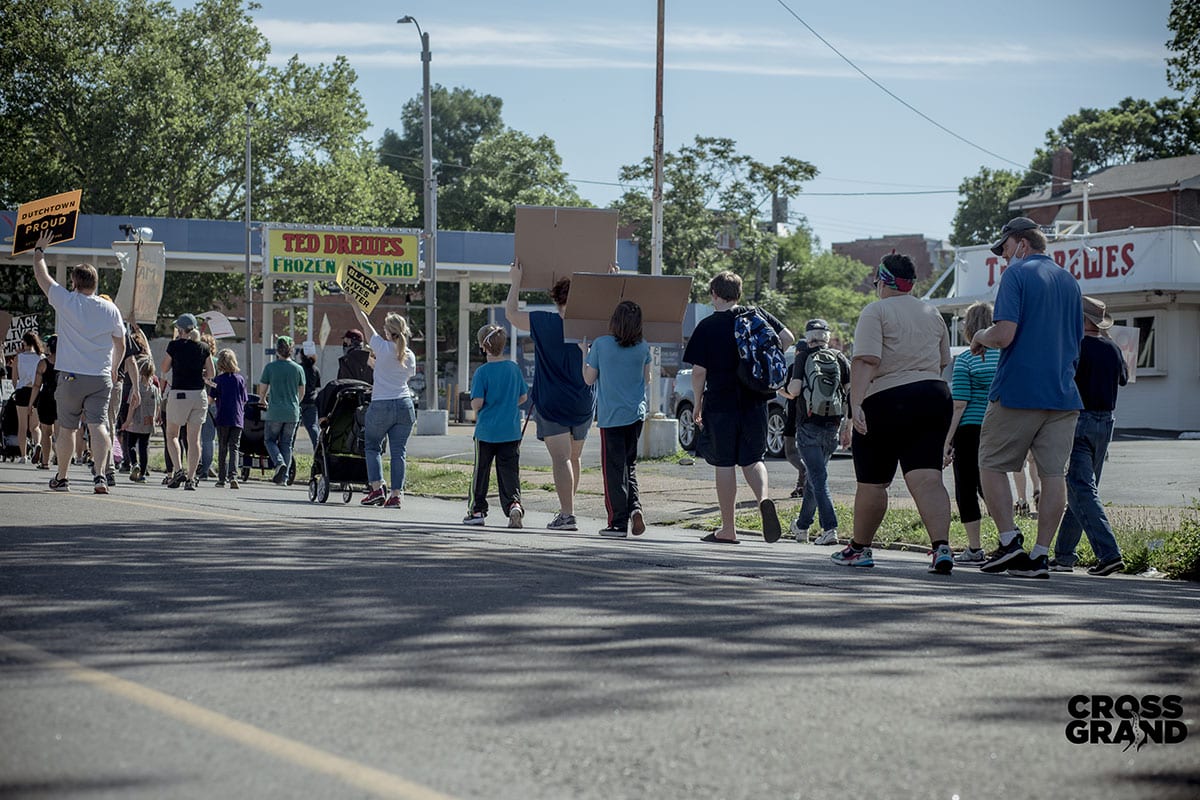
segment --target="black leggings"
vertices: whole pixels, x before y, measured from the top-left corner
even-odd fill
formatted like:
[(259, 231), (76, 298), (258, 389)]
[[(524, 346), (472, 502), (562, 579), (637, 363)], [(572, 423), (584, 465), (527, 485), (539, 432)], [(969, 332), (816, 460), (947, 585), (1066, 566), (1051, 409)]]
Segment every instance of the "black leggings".
[(150, 439), (150, 433), (137, 433), (126, 431), (121, 434), (125, 442), (125, 449), (124, 453), (126, 461), (131, 467), (140, 465), (143, 474), (148, 471), (148, 447)]
[(982, 516), (978, 499), (982, 491), (979, 466), (979, 445), (981, 425), (962, 425), (957, 428), (953, 438), (954, 453), (953, 470), (955, 481), (955, 496), (961, 520), (964, 523), (979, 521)]

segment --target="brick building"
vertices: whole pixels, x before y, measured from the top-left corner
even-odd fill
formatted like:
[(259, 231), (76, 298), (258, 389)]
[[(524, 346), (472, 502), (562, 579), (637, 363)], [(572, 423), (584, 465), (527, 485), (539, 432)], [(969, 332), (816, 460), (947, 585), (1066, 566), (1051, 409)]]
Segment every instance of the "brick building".
[(894, 252), (908, 255), (913, 259), (919, 279), (925, 279), (940, 271), (952, 261), (952, 252), (947, 242), (918, 234), (904, 234), (876, 238), (858, 239), (850, 242), (832, 243), (832, 249), (834, 253), (852, 258), (872, 267), (878, 265), (883, 257)]

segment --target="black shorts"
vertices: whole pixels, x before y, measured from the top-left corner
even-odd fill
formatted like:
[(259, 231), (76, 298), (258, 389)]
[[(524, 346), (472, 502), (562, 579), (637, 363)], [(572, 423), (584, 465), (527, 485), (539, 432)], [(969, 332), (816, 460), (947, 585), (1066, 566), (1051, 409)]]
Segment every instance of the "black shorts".
[(927, 380), (895, 387), (870, 396), (862, 403), (868, 430), (866, 436), (854, 431), (852, 445), (856, 478), (859, 483), (877, 485), (888, 484), (893, 480), (898, 463), (904, 475), (915, 469), (943, 469), (945, 440), (953, 415), (953, 403), (947, 384), (940, 380)]
[(57, 420), (57, 406), (52, 395), (48, 401), (43, 402), (43, 397), (39, 397), (38, 402), (36, 407), (39, 423), (43, 425), (54, 425)]
[(14, 402), (17, 407), (29, 407), (30, 401), (32, 394), (32, 386), (25, 386), (15, 390), (12, 396)]
[(702, 411), (702, 425), (697, 434), (697, 452), (711, 465), (718, 467), (748, 466), (764, 460), (767, 443), (767, 403), (754, 403), (748, 408), (730, 411)]

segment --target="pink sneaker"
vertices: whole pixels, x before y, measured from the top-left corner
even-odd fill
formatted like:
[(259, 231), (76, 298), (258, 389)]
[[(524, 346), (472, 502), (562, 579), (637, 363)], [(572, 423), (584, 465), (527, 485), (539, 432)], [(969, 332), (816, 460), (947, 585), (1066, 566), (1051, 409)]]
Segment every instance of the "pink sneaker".
[(383, 504), (383, 507), (388, 508), (394, 508), (398, 509), (401, 508), (401, 497), (398, 495), (390, 495)]

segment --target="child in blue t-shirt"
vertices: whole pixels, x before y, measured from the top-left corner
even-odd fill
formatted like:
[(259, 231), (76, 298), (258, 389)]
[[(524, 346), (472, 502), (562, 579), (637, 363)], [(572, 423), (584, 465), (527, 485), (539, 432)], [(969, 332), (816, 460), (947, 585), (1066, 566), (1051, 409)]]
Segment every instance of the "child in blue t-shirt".
[(633, 301), (621, 301), (610, 319), (610, 335), (600, 337), (589, 347), (585, 341), (579, 345), (584, 352), (583, 380), (590, 385), (598, 383), (597, 417), (601, 435), (603, 472), (608, 524), (600, 533), (604, 537), (625, 538), (631, 527), (634, 535), (643, 534), (645, 526), (640, 504), (636, 474), (637, 450), (647, 406), (645, 395), (650, 376), (649, 347), (642, 336), (642, 309)]
[(508, 528), (521, 528), (524, 514), (519, 491), (519, 455), (521, 439), (520, 406), (525, 402), (529, 389), (516, 363), (503, 357), (508, 335), (501, 326), (487, 324), (477, 332), (478, 344), (488, 360), (476, 370), (471, 383), (471, 405), (477, 416), (475, 431), (475, 459), (472, 496), (468, 514), (462, 522), (467, 525), (484, 525), (487, 512), (491, 467), (494, 460), (501, 507), (508, 518)]

